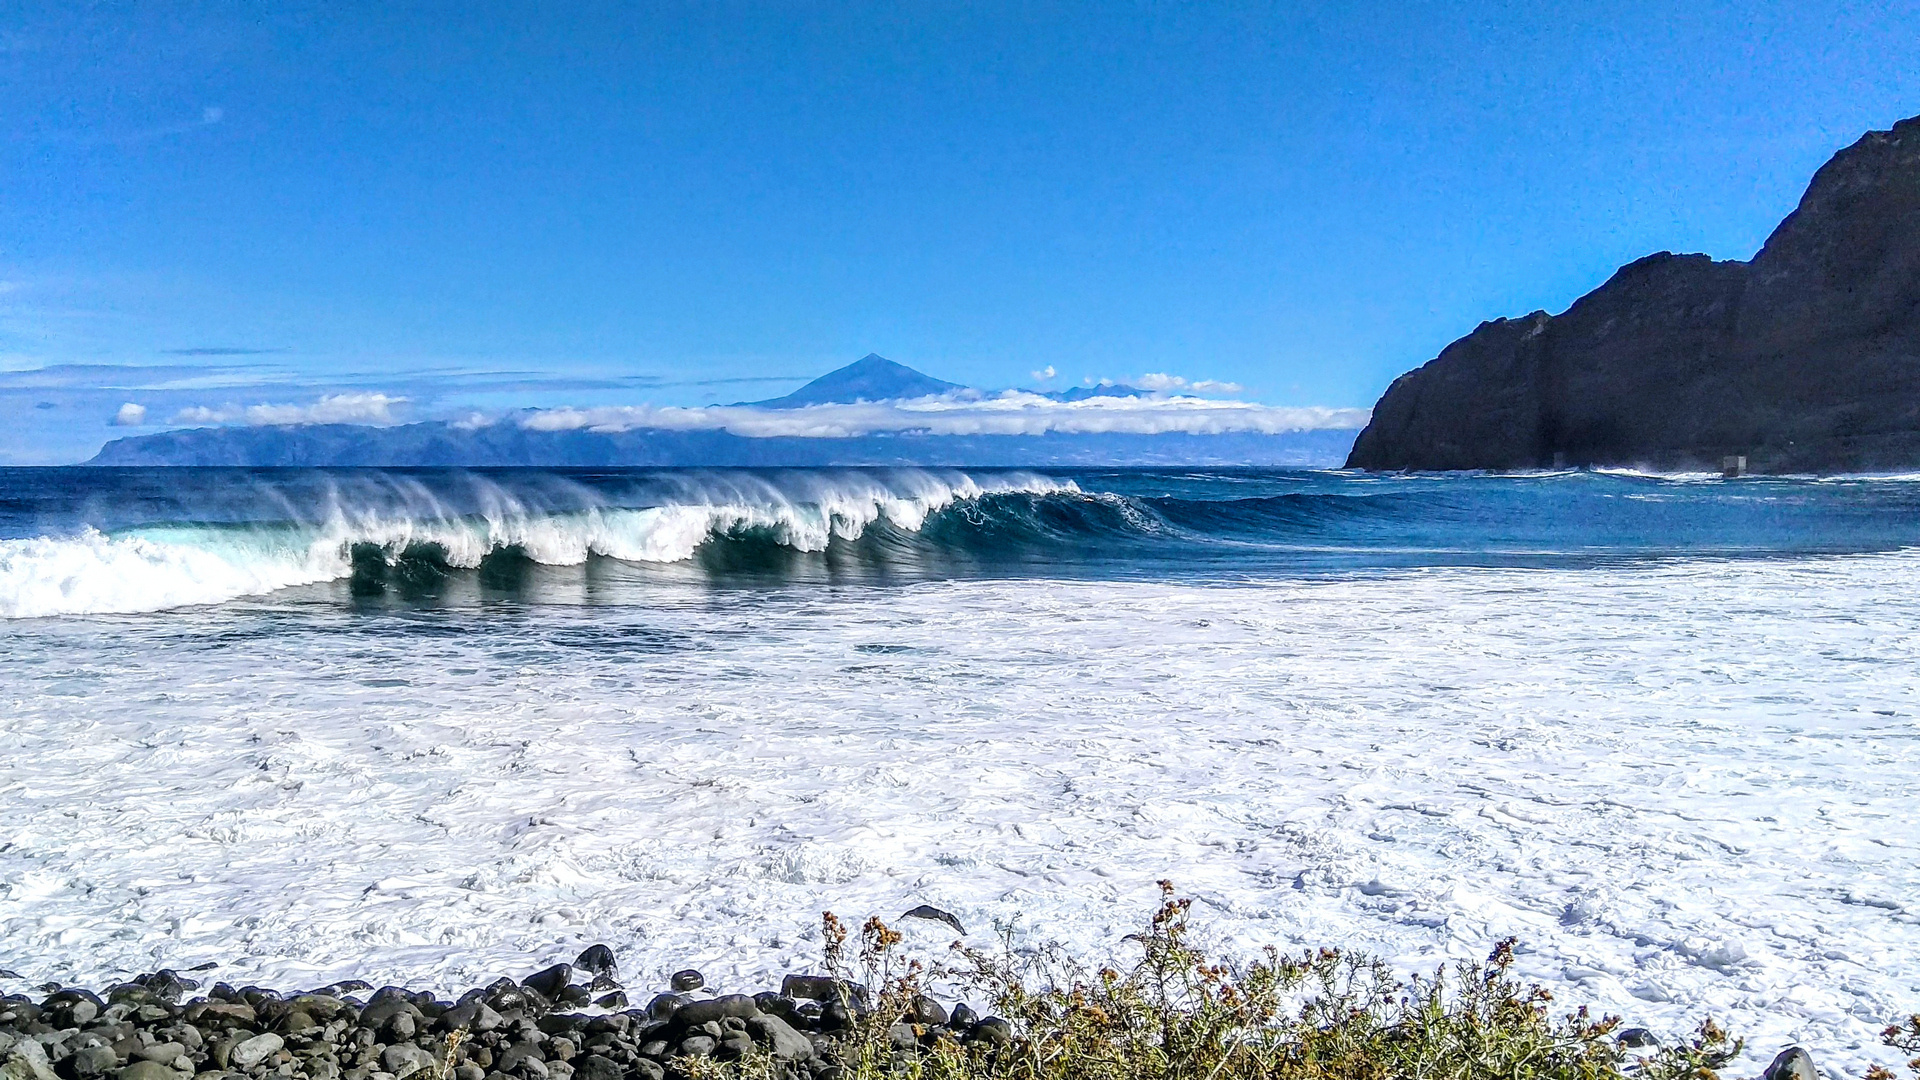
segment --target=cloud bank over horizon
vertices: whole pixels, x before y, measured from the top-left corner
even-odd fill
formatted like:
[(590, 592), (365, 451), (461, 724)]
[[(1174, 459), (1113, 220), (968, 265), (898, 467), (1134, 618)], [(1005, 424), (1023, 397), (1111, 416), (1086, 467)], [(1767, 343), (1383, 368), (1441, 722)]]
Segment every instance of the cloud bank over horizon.
[[(758, 405), (666, 406), (651, 405), (535, 408), (493, 414), (470, 410), (443, 420), (463, 430), (506, 424), (540, 432), (721, 431), (747, 438), (846, 438), (880, 434), (947, 436), (1077, 434), (1276, 434), (1301, 431), (1358, 429), (1366, 424), (1370, 411), (1355, 408), (1289, 407), (1164, 392), (1141, 396), (1100, 396), (1064, 401), (1031, 392), (1011, 390), (995, 394), (964, 392), (908, 399), (817, 404), (799, 408), (770, 408)], [(309, 404), (264, 403), (249, 405), (190, 406), (174, 412), (167, 426), (230, 426), (261, 427), (348, 424), (385, 427), (413, 421), (403, 414), (409, 399), (380, 393), (342, 393), (322, 396)], [(146, 425), (148, 410), (130, 401), (113, 419), (118, 426)]]
[(561, 408), (532, 411), (516, 419), (520, 427), (541, 431), (722, 430), (741, 437), (842, 438), (891, 433), (958, 436), (1072, 434), (1182, 434), (1279, 433), (1309, 430), (1356, 429), (1366, 424), (1370, 410), (1317, 407), (1283, 407), (1192, 396), (1092, 397), (1067, 402), (1024, 391), (1007, 391), (997, 395), (951, 394), (902, 400), (823, 404), (791, 409), (770, 409), (749, 405), (693, 407), (621, 406), (583, 409)]

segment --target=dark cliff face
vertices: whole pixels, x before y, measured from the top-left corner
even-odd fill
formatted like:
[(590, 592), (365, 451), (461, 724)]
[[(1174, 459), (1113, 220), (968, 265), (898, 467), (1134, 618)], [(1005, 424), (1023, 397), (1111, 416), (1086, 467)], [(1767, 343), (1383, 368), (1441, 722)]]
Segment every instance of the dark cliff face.
[(1863, 137), (1819, 169), (1803, 199), (1750, 262), (1716, 262), (1705, 256), (1661, 253), (1630, 263), (1563, 313), (1486, 323), (1389, 387), (1346, 462), (1367, 469), (1522, 469), (1584, 464), (1683, 468), (1717, 467), (1723, 456), (1745, 455), (1756, 472), (1873, 471), (1920, 468), (1920, 117)]

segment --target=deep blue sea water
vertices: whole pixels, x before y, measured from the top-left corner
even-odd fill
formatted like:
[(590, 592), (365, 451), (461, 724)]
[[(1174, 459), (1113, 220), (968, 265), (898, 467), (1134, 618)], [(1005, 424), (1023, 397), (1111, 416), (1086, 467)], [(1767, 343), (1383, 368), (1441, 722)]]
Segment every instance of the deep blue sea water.
[(1920, 482), (1901, 478), (1701, 478), (1582, 471), (1521, 475), (1388, 476), (1309, 470), (974, 471), (914, 469), (700, 470), (305, 470), (61, 468), (0, 471), (0, 613), (24, 614), (143, 609), (161, 601), (203, 603), (295, 585), (335, 582), (362, 604), (382, 597), (410, 604), (473, 597), (538, 603), (556, 579), (574, 599), (583, 574), (597, 583), (592, 599), (615, 603), (650, 582), (747, 585), (1014, 577), (1235, 580), (1437, 566), (1571, 567), (1623, 560), (1883, 552), (1920, 544)]

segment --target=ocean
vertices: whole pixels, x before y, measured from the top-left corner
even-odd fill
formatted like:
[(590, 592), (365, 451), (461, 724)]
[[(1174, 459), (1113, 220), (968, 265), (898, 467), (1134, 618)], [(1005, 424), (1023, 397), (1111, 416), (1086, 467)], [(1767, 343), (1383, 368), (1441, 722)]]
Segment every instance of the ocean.
[[(1124, 954), (1165, 878), (1194, 899), (1200, 937), (1228, 955), (1336, 944), (1375, 953), (1408, 974), (1518, 938), (1520, 974), (1670, 1038), (1709, 1015), (1751, 1038), (1754, 1061), (1793, 1041), (1852, 1074), (1881, 1059), (1877, 1031), (1920, 1006), (1920, 480), (1670, 477), (1581, 471), (1513, 476), (1370, 476), (1311, 470), (229, 470), (0, 469), (0, 970), (0, 992), (217, 962), (216, 979), (286, 986), (353, 977), (454, 990), (531, 971), (605, 941), (637, 987), (695, 966), (718, 988), (757, 990), (818, 966), (820, 912), (891, 918), (922, 902), (957, 914), (976, 948), (1067, 946), (1092, 959)], [(956, 935), (941, 923), (906, 922), (909, 947), (937, 960)]]

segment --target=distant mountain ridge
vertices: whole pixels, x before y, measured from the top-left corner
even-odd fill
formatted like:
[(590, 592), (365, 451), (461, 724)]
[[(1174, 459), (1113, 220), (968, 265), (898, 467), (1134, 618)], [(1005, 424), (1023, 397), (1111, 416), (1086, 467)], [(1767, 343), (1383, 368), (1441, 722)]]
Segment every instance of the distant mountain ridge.
[(1398, 378), (1379, 401), (1346, 464), (1363, 469), (1516, 469), (1602, 465), (1718, 469), (1725, 458), (1742, 458), (1758, 473), (1902, 471), (1920, 468), (1920, 116), (1866, 135), (1818, 169), (1800, 203), (1748, 263), (1661, 252), (1628, 264), (1560, 315), (1534, 314), (1484, 323), (1427, 364)]
[(940, 380), (870, 352), (861, 359), (813, 380), (794, 392), (781, 397), (739, 404), (776, 409), (789, 409), (821, 404), (849, 404), (867, 401), (910, 399), (942, 394), (967, 388), (959, 384)]
[[(559, 430), (507, 420), (482, 427), (435, 421), (384, 427), (342, 424), (213, 427), (160, 432), (112, 440), (87, 464), (106, 466), (402, 467), (843, 466), (941, 465), (982, 467), (1221, 465), (1322, 467), (1337, 465), (1350, 448), (1356, 428), (1277, 432), (1230, 431), (1217, 433), (1048, 432), (1044, 434), (935, 434), (905, 431), (843, 436), (740, 435), (726, 430), (649, 427), (615, 430), (587, 425)], [(872, 353), (783, 396), (733, 407), (781, 412), (812, 407), (949, 397), (981, 401), (991, 394), (932, 377)], [(1105, 385), (1041, 394), (1057, 402), (1079, 402), (1102, 397), (1129, 399), (1155, 396), (1136, 387)]]

